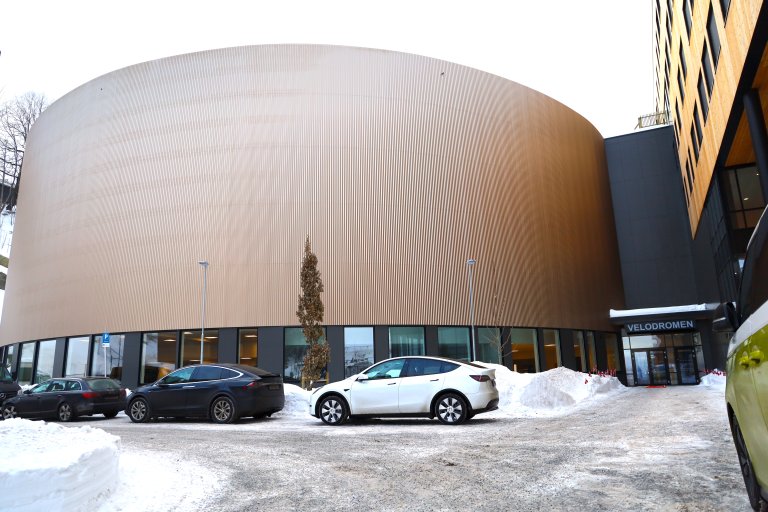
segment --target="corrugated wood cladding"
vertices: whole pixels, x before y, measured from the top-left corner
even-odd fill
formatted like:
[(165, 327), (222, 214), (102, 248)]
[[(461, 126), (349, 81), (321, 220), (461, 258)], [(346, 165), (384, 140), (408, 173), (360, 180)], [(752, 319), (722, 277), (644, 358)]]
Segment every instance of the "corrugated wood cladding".
[(199, 326), (202, 271), (196, 261), (209, 260), (206, 327), (294, 325), (304, 238), (310, 236), (324, 282), (327, 325), (469, 324), (466, 259), (477, 258), (474, 275), (477, 324), (609, 329), (608, 308), (622, 306), (620, 275), (602, 136), (585, 119), (552, 99), (506, 79), (451, 63), (408, 54), (355, 48), (298, 45), (243, 47), (178, 56), (125, 68), (88, 82), (50, 106), (34, 127), (25, 164), (0, 343), (92, 333), (187, 328)]

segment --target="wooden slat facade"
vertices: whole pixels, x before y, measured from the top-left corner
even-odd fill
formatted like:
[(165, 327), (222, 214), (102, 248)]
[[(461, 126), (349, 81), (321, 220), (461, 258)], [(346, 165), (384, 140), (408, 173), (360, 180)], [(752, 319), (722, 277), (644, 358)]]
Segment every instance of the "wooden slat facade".
[(304, 238), (309, 235), (325, 285), (326, 325), (468, 325), (467, 258), (475, 258), (474, 280), (476, 324), (612, 330), (607, 310), (624, 306), (603, 139), (588, 121), (553, 99), (506, 79), (444, 61), (395, 52), (329, 46), (281, 45), (232, 48), (179, 56), (132, 66), (90, 81), (51, 105), (35, 124), (28, 144), (0, 335), (0, 344), (82, 334), (190, 328), (199, 326), (202, 270), (196, 261), (208, 259), (207, 328), (294, 325)]

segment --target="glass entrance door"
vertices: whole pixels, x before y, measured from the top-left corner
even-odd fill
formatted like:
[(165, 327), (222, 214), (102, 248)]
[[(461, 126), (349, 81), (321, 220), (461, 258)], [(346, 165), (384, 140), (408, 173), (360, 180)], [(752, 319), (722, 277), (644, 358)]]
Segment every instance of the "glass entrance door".
[(669, 384), (669, 377), (665, 350), (661, 349), (649, 349), (647, 350), (633, 350), (633, 368), (636, 385), (665, 385)]
[(682, 385), (688, 384), (693, 385), (698, 384), (698, 373), (697, 369), (695, 347), (683, 347), (675, 349), (675, 358), (677, 369), (678, 379), (678, 383)]

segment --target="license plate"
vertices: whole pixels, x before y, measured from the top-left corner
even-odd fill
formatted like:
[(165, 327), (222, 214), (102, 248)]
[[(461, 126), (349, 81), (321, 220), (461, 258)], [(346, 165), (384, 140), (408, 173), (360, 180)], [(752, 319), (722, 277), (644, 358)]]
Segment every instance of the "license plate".
[(279, 384), (270, 384), (269, 387), (270, 390), (279, 390), (283, 387)]

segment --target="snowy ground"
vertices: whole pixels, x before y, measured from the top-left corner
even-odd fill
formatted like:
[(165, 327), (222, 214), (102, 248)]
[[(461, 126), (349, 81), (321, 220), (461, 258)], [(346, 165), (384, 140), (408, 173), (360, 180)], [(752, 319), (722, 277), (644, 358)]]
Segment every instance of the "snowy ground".
[[(329, 428), (306, 413), (307, 392), (286, 385), (286, 409), (269, 420), (244, 420), (234, 425), (221, 426), (201, 421), (163, 421), (137, 426), (122, 415), (112, 421), (99, 418), (74, 423), (78, 431), (88, 424), (120, 436), (119, 481), (114, 489), (99, 497), (102, 512), (157, 509), (196, 510), (318, 509), (421, 510), (471, 508), (533, 510), (749, 510), (724, 414), (723, 377), (707, 377), (701, 386), (658, 389), (624, 388), (616, 379), (578, 373), (562, 368), (539, 374), (521, 375), (496, 366), (501, 399), (499, 411), (479, 416), (465, 425), (451, 428), (429, 420), (380, 420)], [(17, 443), (20, 430), (2, 431), (7, 425), (44, 424), (18, 420), (0, 422), (0, 496), (13, 496), (22, 483), (8, 475), (27, 458), (42, 465), (53, 458), (47, 453), (34, 453), (32, 442)], [(81, 449), (115, 445), (114, 437), (89, 428), (92, 439)], [(49, 487), (33, 475), (25, 475), (42, 500), (50, 498)], [(102, 467), (83, 465), (80, 474), (97, 474)], [(28, 509), (14, 506), (11, 511), (38, 510), (39, 502)], [(50, 446), (52, 440), (43, 435), (42, 446)], [(8, 457), (10, 445), (22, 445)], [(2, 511), (8, 502), (0, 499)]]

